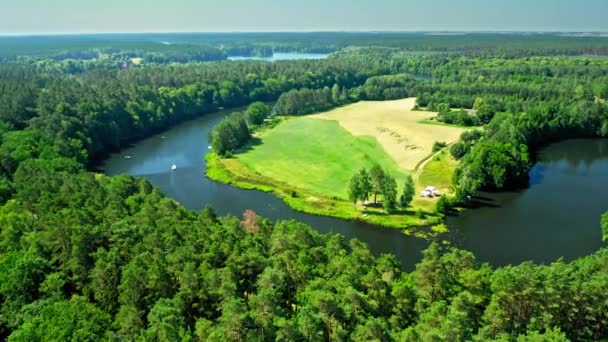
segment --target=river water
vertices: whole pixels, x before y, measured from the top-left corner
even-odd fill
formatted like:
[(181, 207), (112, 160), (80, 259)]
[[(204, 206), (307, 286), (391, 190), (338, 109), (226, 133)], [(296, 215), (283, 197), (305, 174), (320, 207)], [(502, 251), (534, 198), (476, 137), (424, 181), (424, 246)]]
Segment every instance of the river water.
[[(497, 266), (529, 260), (546, 263), (562, 256), (571, 259), (597, 250), (601, 244), (599, 221), (601, 213), (608, 208), (608, 148), (608, 140), (574, 140), (550, 146), (540, 154), (539, 163), (532, 169), (532, 184), (530, 188), (519, 193), (491, 194), (482, 208), (468, 211), (460, 216), (447, 219), (451, 232), (448, 238), (455, 245), (473, 251), (479, 259)], [(399, 230), (383, 228), (360, 222), (342, 220), (296, 212), (272, 195), (256, 191), (243, 190), (211, 181), (205, 177), (205, 154), (209, 152), (207, 137), (212, 128), (232, 110), (212, 114), (178, 125), (161, 134), (148, 138), (108, 158), (103, 165), (103, 170), (110, 175), (125, 173), (143, 177), (189, 209), (198, 210), (209, 204), (220, 215), (231, 214), (239, 217), (247, 209), (252, 209), (260, 215), (272, 219), (294, 219), (307, 223), (318, 231), (339, 233), (348, 238), (357, 238), (367, 243), (374, 253), (394, 253), (406, 270), (411, 270), (420, 259), (422, 250), (428, 245), (427, 241), (402, 234)], [(174, 163), (178, 168), (174, 171), (169, 170)]]
[(451, 239), (455, 245), (473, 251), (479, 259), (489, 261), (496, 266), (530, 260), (547, 263), (562, 257), (567, 261), (593, 252), (601, 247), (601, 235), (600, 216), (608, 210), (608, 139), (585, 139), (564, 141), (550, 146), (540, 151), (537, 162), (530, 172), (530, 187), (522, 191), (493, 194), (481, 194), (484, 199), (480, 208), (467, 211), (457, 217), (448, 218), (447, 222), (452, 234)]

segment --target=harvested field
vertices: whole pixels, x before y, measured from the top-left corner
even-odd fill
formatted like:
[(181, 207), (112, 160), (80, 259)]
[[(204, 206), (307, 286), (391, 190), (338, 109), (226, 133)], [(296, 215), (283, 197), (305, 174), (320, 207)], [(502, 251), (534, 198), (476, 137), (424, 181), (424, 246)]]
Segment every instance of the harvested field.
[(433, 117), (436, 113), (412, 110), (415, 104), (415, 97), (401, 100), (387, 101), (364, 101), (326, 112), (308, 116), (312, 118), (337, 121), (344, 128), (356, 136), (370, 136), (376, 138), (387, 154), (393, 158), (400, 167), (406, 170), (414, 170), (419, 162), (431, 154), (434, 142), (439, 141), (450, 143), (457, 141), (464, 128), (434, 125), (428, 125), (418, 122)]

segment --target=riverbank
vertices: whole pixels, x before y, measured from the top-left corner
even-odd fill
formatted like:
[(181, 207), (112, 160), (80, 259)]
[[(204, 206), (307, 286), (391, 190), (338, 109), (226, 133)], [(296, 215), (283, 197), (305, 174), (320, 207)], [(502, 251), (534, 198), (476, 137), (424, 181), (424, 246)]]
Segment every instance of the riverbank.
[[(236, 158), (220, 158), (216, 153), (208, 153), (206, 157), (206, 174), (211, 180), (248, 190), (257, 190), (273, 194), (295, 210), (315, 215), (327, 216), (347, 220), (356, 220), (389, 228), (402, 229), (405, 234), (428, 238), (444, 232), (440, 229), (427, 228), (443, 222), (444, 216), (434, 212), (434, 200), (416, 197), (412, 207), (405, 209), (396, 209), (389, 214), (381, 208), (365, 207), (358, 203), (356, 209), (352, 202), (336, 197), (329, 197), (287, 184), (262, 175), (249, 168)], [(444, 169), (445, 167), (443, 159), (433, 160), (433, 169)], [(418, 178), (424, 181), (436, 177), (434, 174), (425, 175)], [(422, 187), (421, 183), (416, 186), (417, 190)]]

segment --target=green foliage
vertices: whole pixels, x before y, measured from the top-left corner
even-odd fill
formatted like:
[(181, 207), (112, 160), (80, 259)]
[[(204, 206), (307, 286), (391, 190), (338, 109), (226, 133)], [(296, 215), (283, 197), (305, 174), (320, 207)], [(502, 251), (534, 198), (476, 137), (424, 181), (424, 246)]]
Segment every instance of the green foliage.
[(361, 177), (359, 173), (355, 173), (352, 177), (349, 182), (348, 189), (348, 195), (350, 200), (354, 203), (354, 204), (356, 208), (356, 204), (359, 200), (363, 199), (363, 191), (361, 183), (362, 183)]
[(364, 201), (366, 201), (369, 197), (372, 192), (372, 183), (369, 174), (365, 168), (362, 168), (359, 172), (359, 181), (360, 199)]
[(419, 218), (424, 218), (425, 216), (424, 210), (423, 212), (421, 209), (418, 209), (416, 212), (416, 216)]
[(435, 205), (435, 211), (438, 213), (443, 214), (447, 214), (451, 208), (451, 204), (449, 199), (445, 196), (441, 196)]
[(39, 295), (38, 288), (43, 281), (45, 272), (48, 270), (48, 261), (38, 256), (30, 256), (17, 252), (9, 252), (0, 254), (0, 286), (1, 302), (0, 311), (2, 315), (0, 320), (0, 324), (6, 325), (13, 328), (17, 325), (21, 308), (37, 299)]
[(479, 130), (469, 130), (471, 131), (466, 131), (462, 133), (460, 137), (460, 141), (459, 141), (452, 145), (450, 149), (450, 153), (454, 158), (459, 160), (463, 158), (467, 154), (469, 153), (472, 148), (483, 136), (483, 132)]
[(450, 147), (450, 152), (451, 156), (458, 160), (464, 157), (468, 151), (467, 146), (464, 142), (460, 141), (455, 143)]
[(281, 95), (277, 101), (274, 109), (278, 115), (297, 115), (308, 114), (325, 110), (333, 107), (342, 104), (340, 97), (341, 96), (333, 94), (329, 87), (326, 87), (322, 89), (311, 89), (305, 88), (298, 90), (292, 90)]
[(8, 341), (31, 341), (42, 340), (65, 341), (93, 341), (107, 338), (109, 334), (108, 328), (111, 323), (111, 317), (82, 297), (74, 296), (70, 301), (43, 301), (34, 303), (23, 308), (24, 323), (11, 334)]
[(397, 204), (397, 185), (394, 177), (393, 177), (378, 164), (374, 164), (369, 172), (369, 176), (371, 193), (374, 195), (374, 203), (377, 203), (377, 196), (382, 194), (383, 200), (383, 207), (388, 211), (394, 209)]
[(608, 137), (608, 122), (604, 122), (601, 127), (600, 130), (599, 135), (602, 137)]
[(523, 145), (515, 146), (510, 143), (502, 144), (496, 143), (482, 142), (475, 145), (454, 174), (455, 183), (458, 193), (464, 195), (470, 195), (481, 188), (499, 189), (523, 182), (527, 179), (530, 164), (527, 145)]
[(394, 178), (377, 164), (375, 164), (368, 173), (366, 169), (361, 169), (358, 173), (354, 174), (349, 183), (349, 198), (356, 206), (357, 200), (366, 201), (370, 194), (374, 192), (374, 201), (376, 204), (376, 197), (379, 193), (383, 198), (383, 205), (386, 210), (393, 210), (396, 206), (397, 190), (397, 186)]
[(249, 140), (251, 136), (246, 120), (242, 113), (233, 113), (224, 119), (215, 127), (213, 132), (212, 147), (214, 151), (220, 155), (225, 156), (229, 153), (233, 152), (240, 147), (244, 146)]
[(435, 141), (433, 145), (432, 150), (434, 153), (439, 151), (448, 146), (446, 142), (441, 142)]
[(480, 120), (477, 116), (469, 114), (466, 110), (453, 111), (449, 111), (449, 107), (447, 111), (440, 111), (437, 118), (440, 122), (462, 126), (476, 126), (480, 125)]
[(355, 90), (355, 93), (359, 93), (358, 98), (360, 99), (373, 100), (394, 100), (409, 97), (414, 95), (413, 89), (415, 86), (416, 81), (412, 76), (405, 74), (393, 75), (377, 76), (368, 78), (363, 86)]
[(485, 124), (489, 123), (494, 116), (496, 112), (493, 106), (485, 101), (481, 98), (477, 98), (473, 104), (473, 108), (476, 116), (479, 120), (479, 122)]
[(246, 120), (249, 125), (259, 125), (263, 124), (265, 119), (269, 116), (271, 112), (271, 108), (263, 102), (258, 101), (253, 103), (249, 106), (245, 112)]
[(382, 186), (385, 175), (384, 171), (379, 164), (374, 164), (371, 168), (369, 172), (372, 188), (372, 192), (374, 196), (374, 203), (377, 203), (377, 197), (382, 191)]
[(400, 206), (404, 208), (408, 207), (411, 203), (414, 198), (415, 194), (415, 185), (413, 179), (410, 174), (405, 178), (405, 182), (403, 188), (403, 192), (401, 196), (400, 197)]
[(336, 83), (330, 90), (328, 87), (321, 89), (311, 89), (305, 88), (297, 90), (292, 90), (281, 95), (278, 100), (275, 106), (276, 113), (280, 115), (300, 115), (313, 113), (326, 110), (334, 107), (362, 100), (392, 100), (404, 98), (414, 95), (413, 89), (416, 82), (414, 78), (406, 74), (399, 74), (397, 75), (386, 75), (369, 77), (363, 85), (351, 88), (341, 87)]
[(397, 185), (395, 179), (386, 172), (381, 183), (380, 191), (383, 197), (383, 205), (386, 210), (391, 210), (395, 208), (397, 204)]
[(602, 216), (601, 221), (602, 235), (602, 239), (604, 242), (608, 242), (608, 213), (607, 213)]

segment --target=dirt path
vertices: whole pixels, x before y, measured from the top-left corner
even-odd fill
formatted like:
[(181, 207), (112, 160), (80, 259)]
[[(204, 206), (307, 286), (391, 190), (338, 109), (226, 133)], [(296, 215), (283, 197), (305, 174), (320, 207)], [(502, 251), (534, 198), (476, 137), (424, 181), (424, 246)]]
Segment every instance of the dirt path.
[(413, 178), (414, 182), (417, 182), (420, 175), (427, 163), (433, 159), (433, 158), (441, 153), (451, 145), (449, 145), (435, 153), (428, 157), (420, 163), (414, 174)]

